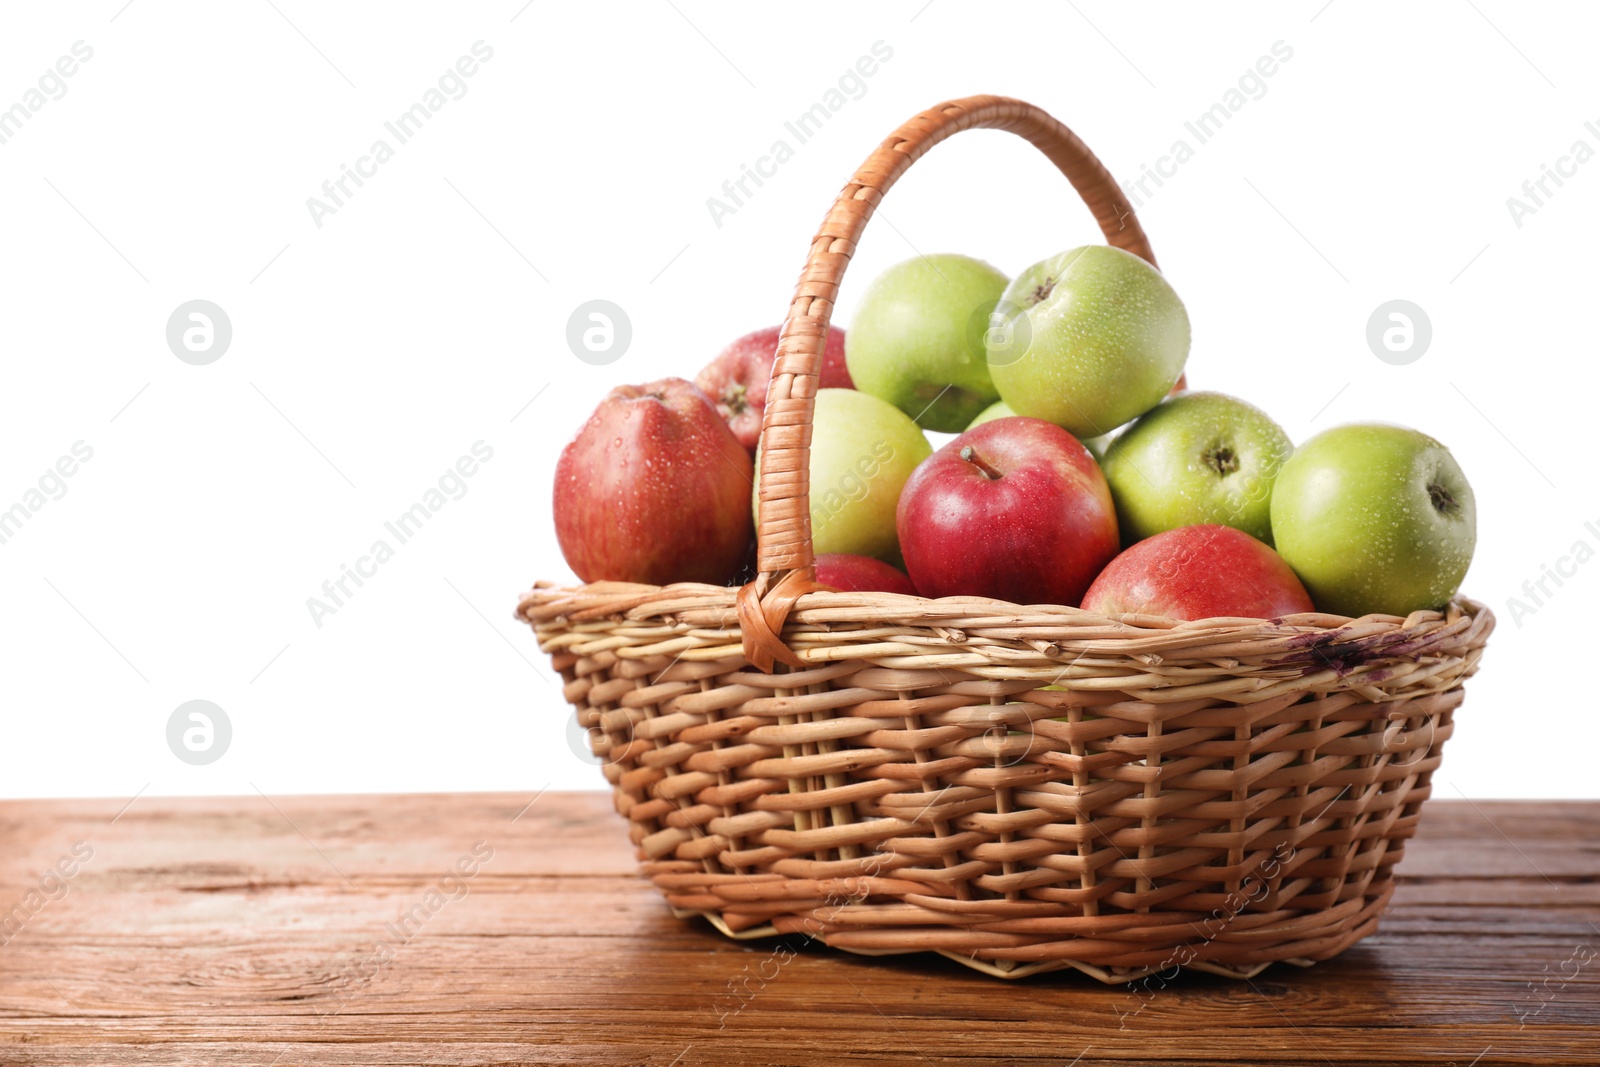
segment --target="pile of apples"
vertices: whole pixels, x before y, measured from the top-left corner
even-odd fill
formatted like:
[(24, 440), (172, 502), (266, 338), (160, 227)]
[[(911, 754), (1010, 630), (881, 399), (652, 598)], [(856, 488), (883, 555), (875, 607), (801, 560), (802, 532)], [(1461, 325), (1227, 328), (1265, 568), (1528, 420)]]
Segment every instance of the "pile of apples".
[[(1351, 616), (1438, 608), (1455, 596), (1475, 546), (1475, 502), (1465, 475), (1443, 444), (1413, 429), (1372, 423), (1337, 426), (1295, 448), (1286, 433), (1262, 410), (1236, 397), (1182, 388), (1191, 330), (1183, 304), (1161, 273), (1141, 258), (1109, 246), (1086, 246), (1046, 259), (1011, 279), (982, 261), (956, 254), (921, 256), (890, 268), (865, 291), (848, 332), (830, 328), (821, 367), (808, 464), (816, 581), (833, 589), (996, 599), (1184, 619), (1270, 618), (1315, 611)], [(759, 518), (758, 438), (780, 331), (772, 327), (738, 339), (690, 381), (675, 378), (613, 390), (559, 457), (553, 514), (563, 555), (583, 581), (743, 583), (753, 577), (754, 525)], [(951, 437), (935, 449), (929, 431)]]

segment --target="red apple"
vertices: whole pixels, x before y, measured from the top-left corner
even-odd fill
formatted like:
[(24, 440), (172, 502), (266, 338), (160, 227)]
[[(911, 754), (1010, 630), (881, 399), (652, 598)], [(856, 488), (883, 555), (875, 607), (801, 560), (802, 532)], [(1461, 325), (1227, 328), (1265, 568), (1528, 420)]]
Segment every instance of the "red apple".
[(889, 564), (875, 558), (847, 553), (824, 553), (815, 558), (815, 581), (841, 591), (878, 591), (916, 595), (916, 589), (906, 574)]
[(754, 580), (758, 573), (758, 545), (754, 535), (752, 522), (752, 536), (746, 547), (739, 566), (733, 576), (729, 578), (725, 584), (732, 586), (742, 586)]
[(902, 490), (897, 509), (897, 530), (909, 577), (922, 596), (976, 595), (1022, 603), (1076, 605), (1096, 574), (1117, 552), (1119, 541), (1113, 503), (1104, 478), (1088, 450), (1066, 430), (1037, 418), (1007, 417), (984, 423), (959, 435), (920, 464)]
[(1150, 614), (1185, 620), (1222, 617), (1273, 618), (1316, 610), (1295, 572), (1272, 548), (1243, 531), (1227, 526), (1206, 524), (1181, 527), (1160, 533), (1138, 542), (1117, 556), (1098, 576), (1083, 599), (1082, 608), (1101, 614)]
[(752, 536), (750, 499), (753, 476), (752, 461), (706, 395), (684, 379), (670, 378), (643, 385), (618, 387), (609, 394), (561, 454), (556, 470), (553, 509), (558, 541), (568, 563), (583, 581), (617, 580), (662, 585), (685, 580), (724, 585), (738, 576)]
[[(781, 327), (775, 326), (750, 333), (733, 342), (699, 372), (694, 383), (710, 396), (742, 445), (748, 450), (754, 451), (758, 441), (772, 367), (775, 361)], [(843, 330), (830, 326), (825, 344), (820, 372), (819, 388), (854, 388), (845, 363)]]

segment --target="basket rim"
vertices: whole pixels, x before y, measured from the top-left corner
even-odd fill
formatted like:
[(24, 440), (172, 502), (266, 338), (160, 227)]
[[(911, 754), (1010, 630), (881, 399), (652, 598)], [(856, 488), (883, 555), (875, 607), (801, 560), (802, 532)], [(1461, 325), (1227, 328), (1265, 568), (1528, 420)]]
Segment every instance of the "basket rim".
[(797, 599), (781, 631), (795, 663), (769, 666), (752, 662), (744, 651), (738, 588), (685, 583), (660, 587), (613, 583), (572, 586), (536, 585), (520, 602), (516, 615), (532, 627), (544, 652), (586, 655), (603, 650), (621, 659), (641, 659), (665, 651), (695, 670), (714, 669), (755, 678), (786, 678), (786, 688), (828, 683), (831, 672), (869, 665), (894, 670), (954, 670), (973, 679), (1010, 686), (1025, 682), (1080, 691), (1124, 689), (1163, 704), (1207, 695), (1255, 705), (1290, 693), (1351, 691), (1373, 704), (1385, 704), (1450, 687), (1473, 672), (1495, 624), (1494, 613), (1480, 602), (1458, 597), (1443, 609), (1356, 618), (1314, 613), (1271, 619), (1213, 619), (1188, 622), (1160, 616), (1107, 616), (1064, 605), (1023, 606), (979, 597), (924, 598), (892, 593), (810, 592)]
[[(1075, 606), (1046, 603), (1025, 604), (978, 596), (926, 597), (903, 593), (840, 591), (818, 586), (797, 599), (789, 620), (800, 623), (826, 615), (835, 608), (848, 614), (849, 621), (866, 621), (862, 613), (876, 610), (897, 619), (917, 614), (929, 619), (982, 618), (1051, 616), (1089, 628), (1115, 630), (1119, 636), (1129, 633), (1206, 632), (1246, 633), (1267, 630), (1280, 635), (1285, 627), (1303, 631), (1338, 631), (1362, 624), (1408, 630), (1458, 615), (1495, 621), (1493, 610), (1485, 603), (1459, 593), (1439, 609), (1420, 609), (1405, 616), (1375, 612), (1356, 617), (1317, 611), (1265, 618), (1225, 616), (1188, 620), (1148, 613), (1101, 613)], [(741, 588), (683, 581), (662, 586), (610, 581), (566, 584), (537, 579), (520, 597), (513, 616), (537, 627), (543, 621), (587, 621), (604, 617), (623, 618), (645, 617), (656, 612), (668, 615), (677, 603), (725, 600), (734, 605)], [(550, 610), (569, 601), (575, 606), (571, 612)], [(915, 613), (907, 609), (920, 604)]]

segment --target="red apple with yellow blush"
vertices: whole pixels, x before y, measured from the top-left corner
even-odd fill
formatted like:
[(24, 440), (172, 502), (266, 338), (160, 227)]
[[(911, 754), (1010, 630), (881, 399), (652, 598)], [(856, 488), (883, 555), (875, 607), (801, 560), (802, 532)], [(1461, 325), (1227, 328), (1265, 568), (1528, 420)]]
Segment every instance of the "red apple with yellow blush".
[(559, 546), (573, 571), (585, 582), (609, 580), (661, 585), (685, 580), (723, 585), (739, 577), (753, 533), (749, 504), (753, 475), (752, 460), (703, 392), (684, 379), (672, 378), (612, 390), (559, 456), (552, 503)]
[(1101, 614), (1148, 614), (1184, 620), (1230, 617), (1270, 619), (1315, 610), (1311, 598), (1293, 570), (1272, 548), (1241, 530), (1215, 523), (1172, 528), (1138, 542), (1117, 556), (1095, 580), (1083, 598), (1082, 608)]

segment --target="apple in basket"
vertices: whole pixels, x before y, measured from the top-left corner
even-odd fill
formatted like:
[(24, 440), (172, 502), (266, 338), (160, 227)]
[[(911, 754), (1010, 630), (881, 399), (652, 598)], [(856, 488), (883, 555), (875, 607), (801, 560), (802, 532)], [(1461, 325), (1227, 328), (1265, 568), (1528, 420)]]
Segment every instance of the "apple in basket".
[[(749, 333), (732, 342), (697, 374), (694, 383), (709, 396), (742, 445), (753, 452), (758, 443), (772, 368), (776, 357), (781, 327), (774, 326)], [(845, 333), (837, 327), (830, 327), (825, 343), (819, 377), (819, 388), (854, 388), (845, 361)]]
[[(1001, 418), (1017, 416), (1017, 412), (1010, 407), (1003, 399), (984, 409), (966, 428), (970, 429), (983, 423)], [(1118, 431), (1112, 431), (1098, 436), (1080, 439), (1091, 454), (1102, 465), (1108, 449), (1114, 438), (1118, 435)], [(1169, 397), (1185, 392), (1187, 387), (1185, 378), (1181, 376), (1169, 393)]]
[(685, 580), (723, 585), (739, 576), (753, 534), (748, 502), (753, 478), (751, 457), (702, 391), (684, 379), (669, 378), (655, 382), (613, 389), (561, 453), (555, 474), (553, 512), (559, 545), (571, 569), (585, 582), (610, 580), (662, 585)]
[(1039, 419), (1012, 417), (984, 423), (952, 439), (916, 469), (901, 495), (895, 519), (909, 577), (922, 596), (978, 595), (1020, 603), (1076, 605), (1095, 576), (1117, 552), (1119, 544), (1113, 501), (1101, 472), (1086, 448), (1066, 430)]
[(891, 565), (875, 558), (845, 553), (828, 553), (816, 557), (814, 563), (815, 579), (818, 584), (840, 591), (877, 591), (916, 595), (916, 591), (907, 575)]
[(900, 262), (879, 275), (863, 293), (846, 337), (846, 359), (857, 389), (889, 401), (926, 429), (958, 433), (999, 397), (985, 360), (984, 330), (1009, 279), (985, 262), (964, 255), (936, 254)]
[(1045, 259), (1017, 276), (1005, 290), (985, 339), (989, 372), (1001, 398), (1019, 415), (1046, 419), (1085, 439), (1105, 434), (1157, 405), (1181, 377), (1190, 344), (1190, 326), (1185, 308), (1161, 272), (1140, 257), (1111, 246), (1085, 246)]
[(984, 423), (1007, 417), (1014, 417), (1018, 414), (1004, 400), (998, 400), (982, 410), (965, 428), (970, 430)]
[[(892, 405), (865, 392), (843, 389), (820, 389), (815, 397), (808, 467), (810, 519), (814, 553), (847, 553), (894, 561), (899, 558), (894, 515), (902, 489), (914, 469), (931, 453), (931, 447), (917, 423)], [(758, 516), (764, 500), (758, 449), (756, 490), (748, 505)], [(790, 481), (786, 479), (773, 485), (774, 495), (789, 489)]]
[[(1017, 413), (1002, 399), (984, 409), (966, 428), (970, 430), (984, 423), (1007, 417), (1016, 417)], [(1113, 435), (1108, 434), (1081, 440), (1090, 453), (1098, 462), (1102, 460)]]
[(1202, 524), (1168, 530), (1141, 541), (1122, 552), (1099, 574), (1083, 598), (1082, 608), (1101, 614), (1146, 614), (1188, 620), (1224, 617), (1273, 618), (1315, 610), (1311, 599), (1290, 566), (1267, 545), (1241, 530), (1219, 524)]
[(1179, 527), (1212, 523), (1235, 527), (1268, 544), (1272, 542), (1269, 511), (1271, 491), (1279, 469), (1294, 449), (1289, 437), (1264, 411), (1238, 398), (1214, 392), (1191, 392), (1165, 400), (1118, 434), (1104, 453), (1101, 464), (1117, 505), (1119, 527), (1127, 544)]
[(1417, 610), (1441, 608), (1454, 596), (1470, 565), (1476, 540), (1474, 494), (1462, 470), (1444, 444), (1414, 429), (1382, 424), (1352, 424), (1327, 430), (1306, 442), (1282, 467), (1272, 494), (1271, 520), (1278, 551), (1299, 575), (1324, 611), (1356, 617), (1375, 612), (1403, 616)]

